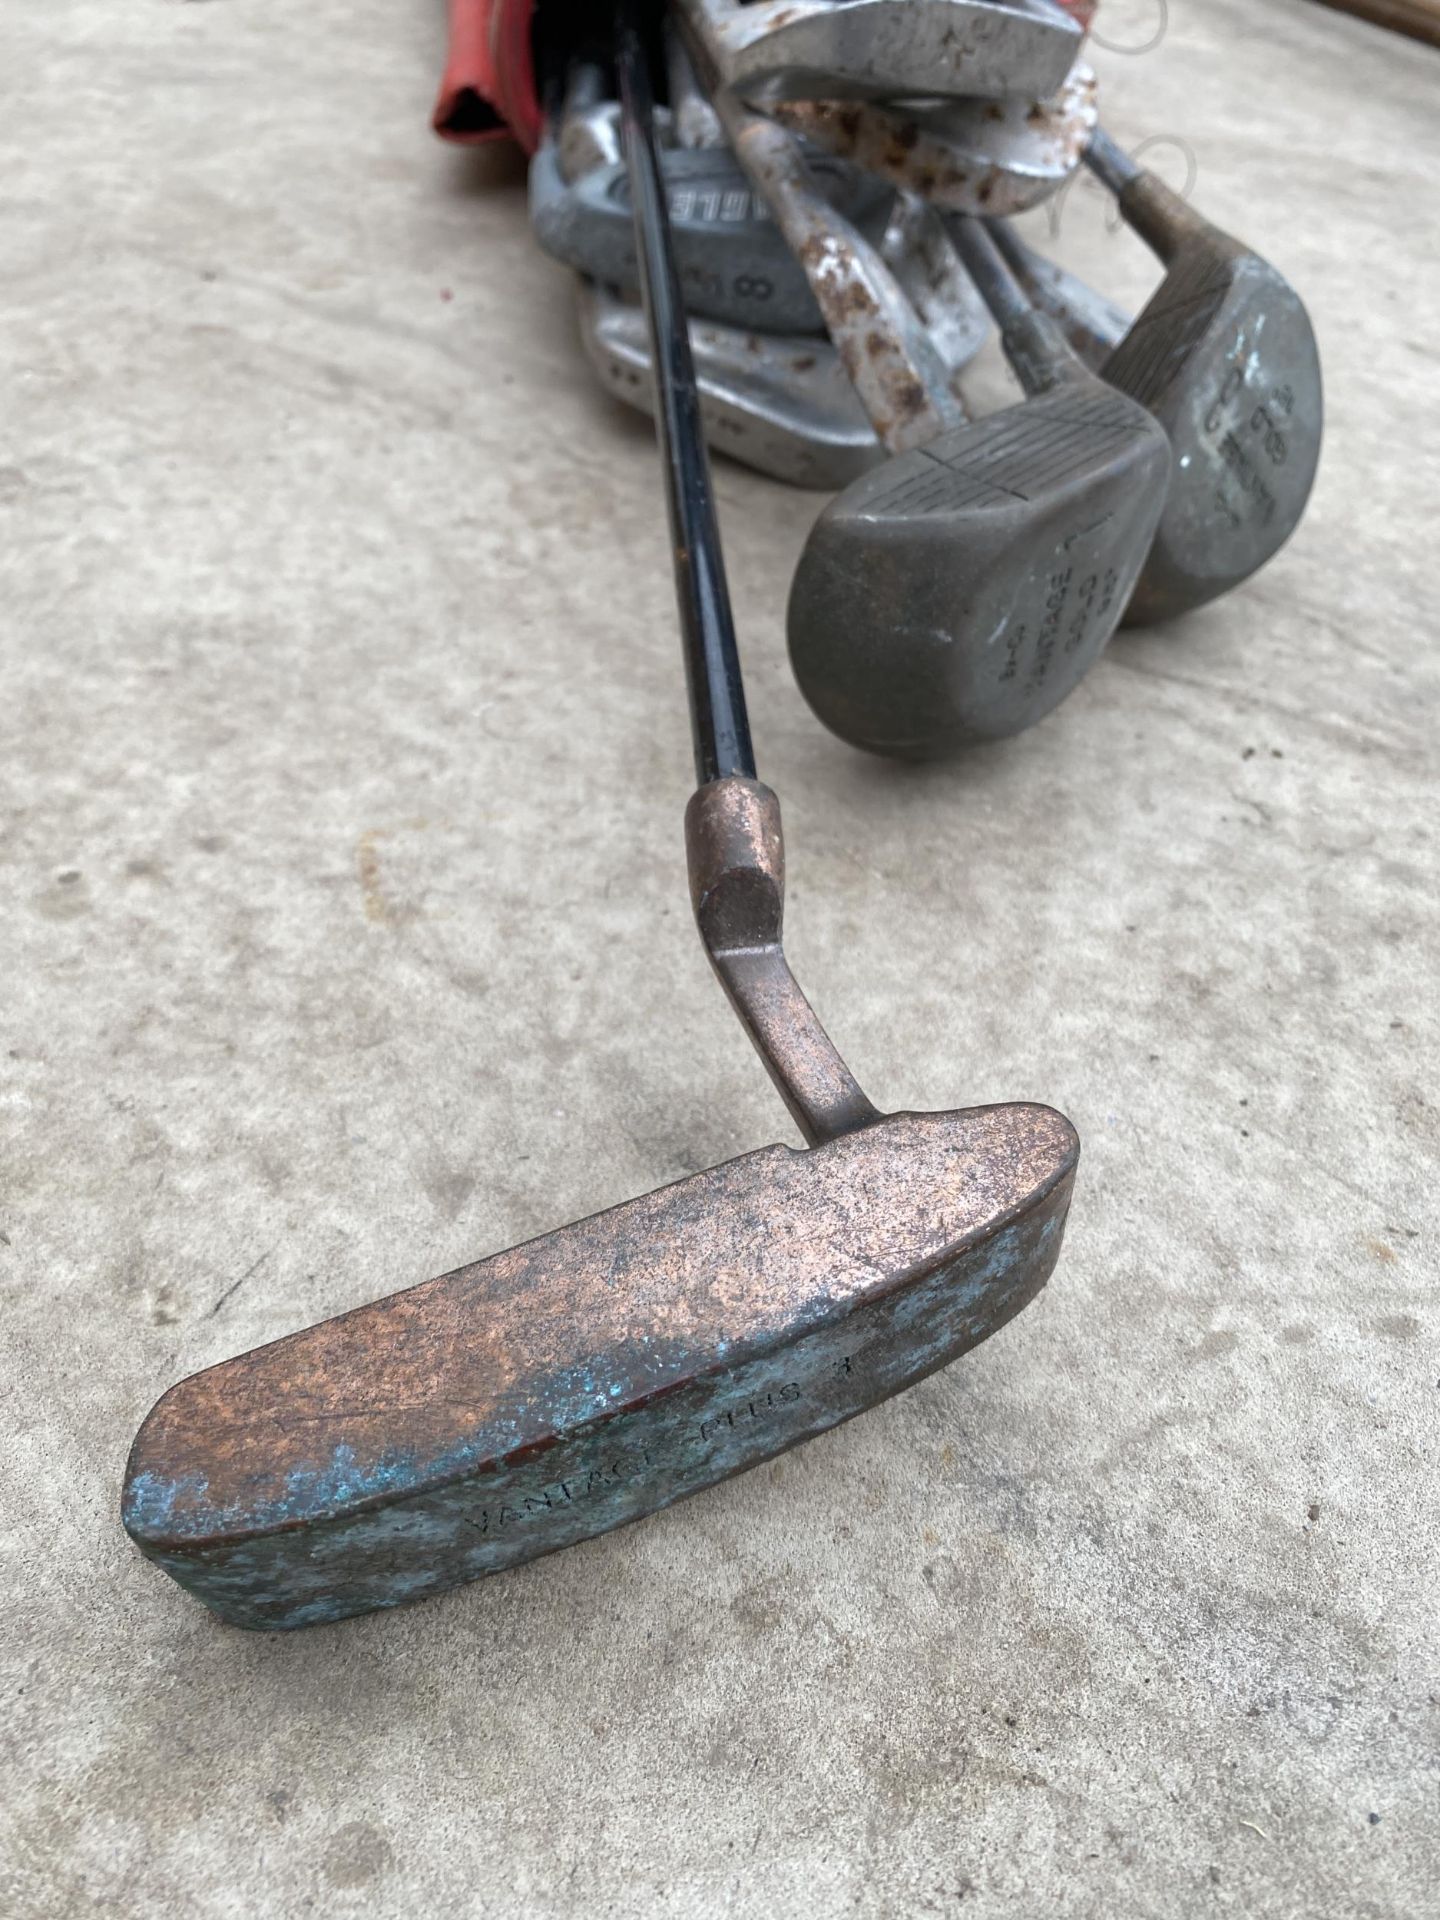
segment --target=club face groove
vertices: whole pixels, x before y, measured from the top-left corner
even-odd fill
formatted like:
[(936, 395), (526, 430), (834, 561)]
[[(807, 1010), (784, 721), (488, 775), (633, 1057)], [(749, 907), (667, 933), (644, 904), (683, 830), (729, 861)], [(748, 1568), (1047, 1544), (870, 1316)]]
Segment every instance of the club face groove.
[(1125, 615), (1127, 626), (1159, 622), (1195, 608), (1231, 590), (1265, 566), (1292, 535), (1306, 508), (1318, 466), (1323, 430), (1323, 389), (1318, 350), (1307, 311), (1292, 287), (1262, 258), (1231, 243), (1184, 248), (1157, 292), (1102, 370), (1107, 381), (1151, 410), (1171, 439), (1175, 458), (1171, 490), (1153, 548)]
[(862, 477), (822, 513), (807, 543), (792, 587), (787, 620), (791, 659), (800, 688), (821, 721), (854, 746), (897, 757), (932, 758), (1022, 731), (1058, 705), (1084, 676), (1110, 637), (1132, 590), (1164, 503), (1171, 454), (1164, 433), (1144, 407), (1083, 374), (1017, 407), (955, 431)]
[(1069, 1123), (1046, 1107), (1011, 1105), (944, 1114), (898, 1115), (804, 1153), (773, 1146), (206, 1370), (172, 1388), (142, 1425), (127, 1468), (123, 1519), (139, 1549), (232, 1625), (301, 1628), (433, 1594), (637, 1519), (832, 1427), (968, 1351), (1016, 1314), (1044, 1286), (1058, 1255), (1079, 1146)]

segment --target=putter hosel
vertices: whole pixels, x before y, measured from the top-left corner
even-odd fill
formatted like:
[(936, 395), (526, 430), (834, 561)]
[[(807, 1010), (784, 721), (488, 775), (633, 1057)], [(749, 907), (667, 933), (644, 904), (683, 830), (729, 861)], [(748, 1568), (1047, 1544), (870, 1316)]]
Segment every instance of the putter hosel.
[(880, 1116), (846, 1067), (791, 972), (783, 951), (784, 858), (779, 802), (772, 791), (755, 779), (731, 778), (705, 784), (693, 795), (686, 812), (685, 829), (692, 904), (703, 945), (736, 1013), (806, 1141), (812, 1146), (874, 1123)]

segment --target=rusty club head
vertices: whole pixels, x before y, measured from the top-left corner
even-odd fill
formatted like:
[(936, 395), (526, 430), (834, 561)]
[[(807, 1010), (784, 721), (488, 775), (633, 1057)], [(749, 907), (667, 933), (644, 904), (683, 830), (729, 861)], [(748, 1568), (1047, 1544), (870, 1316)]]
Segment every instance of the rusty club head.
[(709, 958), (811, 1147), (769, 1147), (212, 1367), (170, 1389), (143, 1423), (127, 1465), (123, 1520), (139, 1548), (227, 1621), (246, 1627), (297, 1628), (415, 1599), (558, 1549), (656, 1510), (824, 1431), (945, 1364), (1002, 1326), (1044, 1286), (1058, 1255), (1078, 1150), (1073, 1128), (1049, 1108), (1025, 1104), (881, 1117), (854, 1082), (792, 977), (781, 948), (783, 877), (778, 804), (755, 775), (677, 282), (668, 252), (643, 55), (627, 21), (618, 39), (628, 148), (642, 246), (700, 781), (685, 820), (693, 905)]

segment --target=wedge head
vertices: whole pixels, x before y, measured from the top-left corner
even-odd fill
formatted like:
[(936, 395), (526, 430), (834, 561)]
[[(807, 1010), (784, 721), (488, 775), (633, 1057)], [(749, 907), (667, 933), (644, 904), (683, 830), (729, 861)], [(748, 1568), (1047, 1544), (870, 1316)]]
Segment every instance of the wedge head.
[(698, 27), (720, 79), (743, 98), (758, 103), (809, 98), (1003, 97), (1048, 98), (1063, 85), (1085, 38), (1077, 21), (1052, 0), (752, 0), (752, 4), (734, 5), (728, 0), (680, 0), (679, 13)]
[(1083, 678), (1113, 633), (1148, 551), (1165, 499), (1171, 457), (1164, 432), (1145, 409), (1087, 374), (1078, 374), (1031, 400), (944, 435), (860, 478), (823, 512), (810, 535), (794, 579), (788, 609), (789, 648), (798, 684), (819, 718), (843, 739), (868, 751), (904, 758), (935, 758), (1023, 731), (1059, 704)]
[(1172, 487), (1153, 548), (1125, 614), (1126, 625), (1144, 625), (1173, 618), (1229, 591), (1263, 567), (1289, 539), (1304, 513), (1315, 479), (1323, 435), (1323, 386), (1318, 349), (1308, 313), (1293, 287), (1264, 259), (1214, 231), (1182, 247), (1162, 285), (1103, 368), (1105, 380), (1152, 411), (1170, 437), (1175, 457)]
[(228, 1622), (251, 1628), (296, 1628), (428, 1596), (634, 1520), (829, 1429), (966, 1352), (1012, 1318), (1044, 1286), (1058, 1255), (1079, 1145), (1068, 1122), (1044, 1106), (1013, 1105), (895, 1117), (812, 1150), (765, 1149), (223, 1363), (179, 1383), (150, 1412), (131, 1451), (123, 1498), (123, 1521), (139, 1549)]

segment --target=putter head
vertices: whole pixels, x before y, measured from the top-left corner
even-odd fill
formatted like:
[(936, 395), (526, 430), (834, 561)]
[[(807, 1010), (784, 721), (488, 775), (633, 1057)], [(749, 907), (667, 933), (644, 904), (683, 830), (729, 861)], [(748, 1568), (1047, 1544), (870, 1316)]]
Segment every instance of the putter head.
[[(692, 320), (689, 331), (706, 438), (711, 447), (748, 466), (791, 485), (822, 490), (842, 488), (885, 458), (836, 352), (828, 339), (743, 331), (705, 320)], [(654, 417), (654, 391), (648, 328), (641, 307), (582, 277), (578, 284), (578, 311), (583, 348), (604, 387), (623, 403)]]
[[(728, 149), (667, 149), (662, 158), (677, 264), (687, 310), (736, 327), (780, 333), (818, 333), (824, 325), (806, 274)], [(628, 177), (623, 161), (600, 165), (567, 181), (555, 142), (546, 140), (532, 157), (529, 180), (530, 218), (537, 242), (547, 254), (593, 279), (634, 293), (639, 287), (639, 273)], [(865, 232), (883, 233), (894, 193), (888, 186), (837, 160), (819, 155), (813, 166), (825, 199)]]
[(750, 0), (677, 0), (683, 21), (706, 42), (720, 79), (740, 97), (756, 104), (810, 98), (909, 98), (917, 96), (1049, 97), (1062, 86), (1085, 37), (1079, 24), (1052, 0)]
[(1007, 737), (1037, 722), (1073, 690), (1111, 637), (1142, 564), (1164, 503), (1171, 461), (1166, 436), (1146, 410), (1078, 368), (1032, 399), (903, 454), (855, 483), (822, 513), (806, 544), (791, 590), (787, 619), (791, 659), (800, 688), (821, 721), (853, 746), (901, 758), (939, 758), (979, 742)]
[(1315, 479), (1323, 432), (1323, 386), (1318, 350), (1309, 315), (1295, 290), (1265, 259), (1199, 222), (1202, 230), (1178, 249), (1163, 283), (1102, 369), (1106, 381), (1150, 410), (1168, 433), (1175, 455), (1172, 486), (1151, 553), (1125, 614), (1127, 626), (1172, 619), (1231, 590), (1264, 566), (1285, 544), (1303, 516)]
[(1015, 1105), (891, 1117), (805, 1152), (775, 1145), (213, 1367), (172, 1387), (142, 1425), (127, 1466), (122, 1518), (138, 1547), (229, 1623), (255, 1628), (298, 1628), (430, 1595), (637, 1519), (831, 1428), (964, 1353), (1012, 1318), (1045, 1284), (1058, 1255), (1079, 1146), (1070, 1124), (1047, 1107)]

